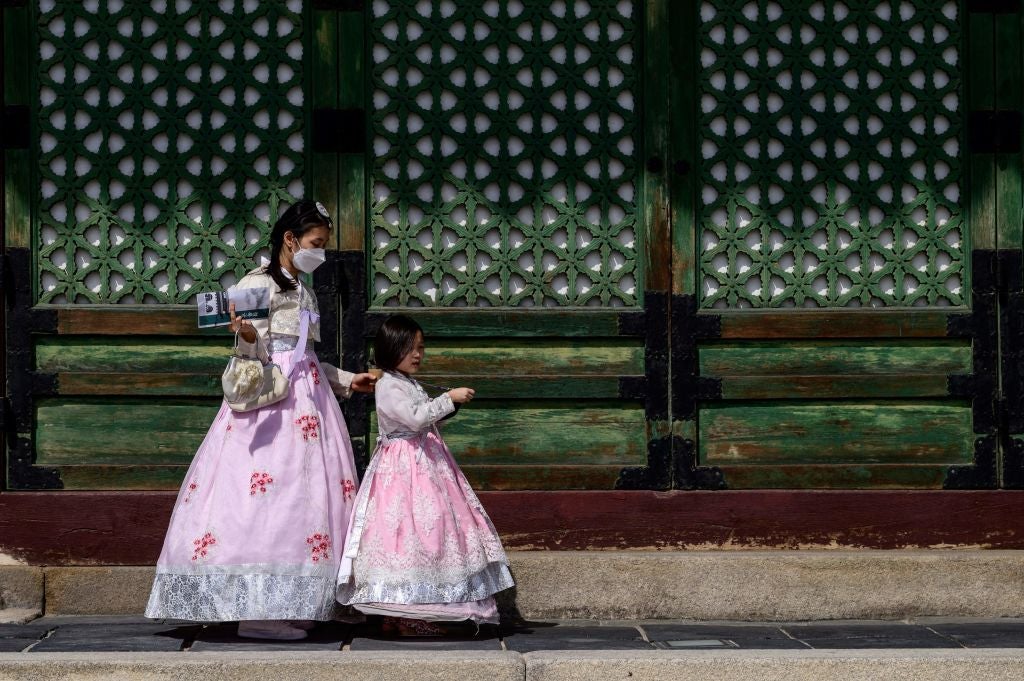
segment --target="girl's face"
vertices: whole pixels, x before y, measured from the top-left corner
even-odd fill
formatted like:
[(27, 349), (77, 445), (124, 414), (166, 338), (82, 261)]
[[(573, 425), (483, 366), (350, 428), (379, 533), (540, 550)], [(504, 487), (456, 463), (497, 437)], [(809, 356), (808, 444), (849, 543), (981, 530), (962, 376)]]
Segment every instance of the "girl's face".
[(424, 339), (422, 333), (417, 332), (413, 343), (413, 349), (407, 354), (403, 358), (396, 368), (400, 372), (410, 375), (417, 373), (424, 355), (425, 347)]
[(290, 253), (301, 249), (321, 248), (325, 248), (330, 236), (330, 229), (325, 226), (319, 226), (310, 229), (300, 238), (296, 238), (293, 233), (289, 232), (285, 233), (285, 243)]
[(301, 238), (296, 238), (292, 232), (287, 232), (284, 237), (284, 246), (279, 254), (281, 263), (286, 269), (293, 270), (292, 259), (295, 252), (302, 249), (325, 248), (330, 238), (330, 229), (324, 225), (309, 229)]

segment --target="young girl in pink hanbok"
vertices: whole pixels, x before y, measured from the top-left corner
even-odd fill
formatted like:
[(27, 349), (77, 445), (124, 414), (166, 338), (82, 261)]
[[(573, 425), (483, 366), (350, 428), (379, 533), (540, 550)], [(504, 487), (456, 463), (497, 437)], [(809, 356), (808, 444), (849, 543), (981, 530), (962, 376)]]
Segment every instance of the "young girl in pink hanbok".
[(384, 322), (374, 340), (375, 362), (385, 372), (375, 387), (380, 441), (358, 492), (339, 573), (338, 600), (364, 613), (389, 616), (402, 634), (430, 634), (445, 633), (435, 622), (498, 623), (495, 593), (514, 586), (506, 556), (494, 527), (440, 435), (436, 424), (456, 411), (456, 405), (472, 401), (475, 391), (465, 387), (452, 389), (432, 400), (412, 376), (418, 372), (424, 353), (424, 337), (416, 321), (397, 314)]
[(302, 639), (315, 620), (329, 620), (336, 615), (335, 585), (345, 533), (353, 505), (357, 479), (349, 435), (334, 393), (347, 398), (351, 390), (371, 392), (374, 376), (344, 372), (317, 359), (311, 343), (320, 340), (317, 297), (299, 279), (300, 272), (310, 273), (323, 262), (332, 224), (324, 207), (311, 201), (300, 201), (286, 210), (272, 229), (270, 264), (252, 271), (236, 284), (240, 288), (268, 288), (271, 294), (269, 319), (247, 321), (232, 317), (232, 330), (239, 334), (239, 349), (256, 356), (259, 343), (290, 379), (289, 393), (283, 401), (248, 412), (233, 412), (224, 401), (184, 480), (170, 521), (146, 613), (148, 617), (208, 621), (239, 621), (239, 635), (253, 638)]

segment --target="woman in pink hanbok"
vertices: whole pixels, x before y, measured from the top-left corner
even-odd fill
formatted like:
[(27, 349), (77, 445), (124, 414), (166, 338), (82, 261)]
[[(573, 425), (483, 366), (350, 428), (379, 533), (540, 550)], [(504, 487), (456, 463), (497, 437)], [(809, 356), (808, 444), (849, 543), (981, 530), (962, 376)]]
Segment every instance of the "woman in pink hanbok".
[(318, 360), (311, 345), (320, 339), (317, 297), (298, 278), (323, 263), (332, 223), (321, 204), (302, 200), (284, 211), (270, 235), (271, 257), (268, 265), (249, 272), (236, 287), (271, 289), (269, 319), (247, 321), (236, 318), (232, 307), (232, 330), (238, 333), (240, 350), (252, 354), (268, 353), (287, 376), (291, 368), (289, 394), (283, 401), (248, 412), (234, 412), (224, 402), (187, 472), (171, 518), (146, 612), (147, 617), (208, 621), (239, 621), (239, 635), (253, 638), (300, 639), (315, 621), (330, 620), (340, 612), (335, 599), (336, 574), (358, 482), (349, 435), (334, 393), (346, 398), (352, 391), (371, 392), (375, 381), (371, 374), (350, 374)]
[(452, 389), (432, 400), (412, 376), (419, 370), (424, 352), (424, 337), (416, 321), (397, 314), (384, 322), (374, 341), (375, 364), (385, 371), (375, 387), (380, 442), (365, 474), (347, 536), (338, 583), (338, 600), (364, 613), (388, 616), (401, 633), (411, 635), (445, 633), (435, 622), (498, 623), (498, 614), (494, 594), (514, 585), (501, 542), (487, 514), (440, 436), (437, 423), (456, 412), (456, 405), (473, 400), (474, 390), (464, 387)]

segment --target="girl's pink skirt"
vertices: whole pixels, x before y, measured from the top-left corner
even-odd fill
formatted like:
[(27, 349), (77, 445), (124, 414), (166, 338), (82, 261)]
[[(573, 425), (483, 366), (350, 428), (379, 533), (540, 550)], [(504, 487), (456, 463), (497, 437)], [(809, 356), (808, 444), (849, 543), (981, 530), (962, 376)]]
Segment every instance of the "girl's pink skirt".
[[(236, 413), (223, 404), (193, 461), (177, 499), (163, 547), (146, 613), (147, 617), (210, 621), (261, 619), (330, 620), (337, 612), (335, 586), (347, 527), (358, 485), (349, 435), (338, 404), (313, 352), (308, 350), (291, 378), (291, 392), (284, 401), (252, 412)], [(287, 373), (291, 351), (274, 352), (273, 359)]]
[(392, 439), (379, 447), (366, 472), (349, 530), (338, 583), (338, 600), (365, 613), (401, 616), (425, 620), (497, 622), (498, 616), (493, 594), (513, 586), (505, 552), (491, 521), (442, 440), (435, 432), (430, 431), (404, 439)]

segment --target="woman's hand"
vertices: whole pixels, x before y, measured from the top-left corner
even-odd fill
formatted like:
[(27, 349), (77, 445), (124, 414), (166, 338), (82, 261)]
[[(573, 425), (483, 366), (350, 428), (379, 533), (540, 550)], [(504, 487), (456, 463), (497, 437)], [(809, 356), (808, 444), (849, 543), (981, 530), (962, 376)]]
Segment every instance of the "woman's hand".
[(377, 379), (372, 373), (358, 373), (353, 375), (351, 386), (351, 389), (356, 392), (366, 393), (370, 393), (374, 392)]
[(459, 404), (464, 404), (469, 402), (473, 399), (475, 392), (472, 388), (464, 387), (459, 387), (448, 391), (448, 394), (454, 403)]
[(236, 317), (235, 310), (235, 302), (229, 303), (230, 323), (229, 329), (234, 333), (240, 333), (241, 337), (248, 343), (255, 343), (257, 337), (256, 330), (248, 320)]

